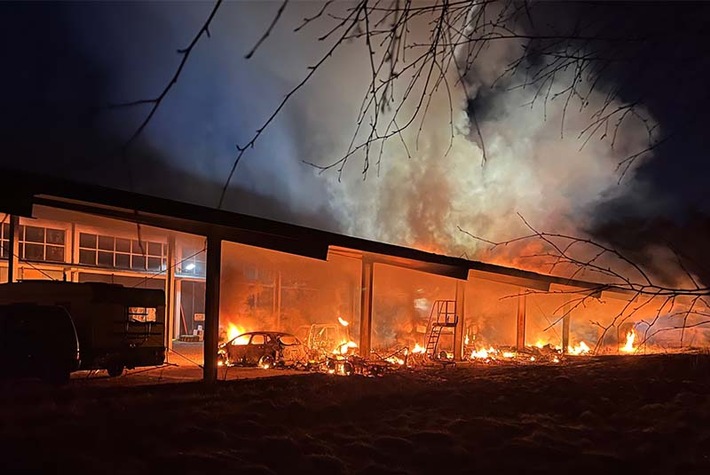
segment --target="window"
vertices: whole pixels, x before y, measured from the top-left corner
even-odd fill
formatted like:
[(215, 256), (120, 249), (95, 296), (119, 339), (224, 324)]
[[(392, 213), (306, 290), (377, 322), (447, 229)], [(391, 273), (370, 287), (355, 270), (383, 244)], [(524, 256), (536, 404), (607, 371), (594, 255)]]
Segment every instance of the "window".
[[(59, 229), (32, 226), (18, 225), (19, 258), (24, 260), (35, 261), (65, 262), (65, 230)], [(3, 223), (0, 229), (0, 241), (2, 245), (1, 257), (5, 259), (10, 255), (9, 245), (10, 231), (10, 227), (8, 223)]]
[(252, 336), (251, 344), (254, 345), (261, 345), (265, 344), (265, 336), (260, 334), (259, 334)]
[(247, 345), (249, 342), (251, 335), (247, 334), (246, 334), (239, 336), (233, 340), (231, 344), (235, 346), (239, 345), (240, 346)]
[(184, 247), (181, 250), (181, 258), (178, 266), (179, 274), (186, 275), (205, 276), (205, 266), (206, 253), (204, 249)]
[(1, 244), (0, 253), (0, 258), (7, 259), (10, 253), (9, 250), (9, 223), (2, 223), (2, 226), (0, 226), (0, 246)]
[(124, 269), (159, 272), (165, 270), (167, 266), (166, 254), (168, 245), (159, 242), (139, 241), (117, 237), (91, 234), (87, 233), (80, 233), (79, 240), (79, 263), (86, 265)]
[(156, 308), (136, 307), (128, 307), (128, 317), (130, 322), (138, 322), (143, 323), (156, 321)]

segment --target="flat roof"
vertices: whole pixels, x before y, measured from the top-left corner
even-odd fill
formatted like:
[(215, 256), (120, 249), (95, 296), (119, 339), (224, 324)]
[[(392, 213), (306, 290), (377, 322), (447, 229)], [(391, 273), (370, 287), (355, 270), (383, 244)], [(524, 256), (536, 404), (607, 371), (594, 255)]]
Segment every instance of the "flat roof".
[(549, 290), (550, 284), (600, 291), (624, 291), (609, 285), (573, 279), (455, 257), (345, 235), (233, 212), (131, 192), (22, 171), (3, 169), (2, 174), (5, 183), (12, 183), (11, 187), (0, 187), (0, 211), (32, 218), (33, 205), (40, 205), (89, 213), (193, 234), (214, 236), (225, 240), (317, 259), (326, 260), (329, 252), (368, 259), (374, 262), (407, 268), (464, 280), (471, 276), (541, 290)]

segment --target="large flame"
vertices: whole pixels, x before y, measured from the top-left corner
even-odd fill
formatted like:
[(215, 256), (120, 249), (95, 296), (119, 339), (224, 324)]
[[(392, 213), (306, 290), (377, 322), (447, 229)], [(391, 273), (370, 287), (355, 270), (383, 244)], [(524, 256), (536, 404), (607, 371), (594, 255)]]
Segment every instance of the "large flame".
[(632, 330), (627, 333), (625, 345), (619, 350), (626, 353), (633, 353), (636, 349), (634, 346), (636, 335), (634, 330)]
[(228, 329), (227, 332), (228, 338), (227, 336), (228, 341), (233, 339), (234, 338), (247, 332), (247, 331), (244, 327), (236, 325), (230, 322), (228, 325)]
[(568, 353), (572, 355), (582, 355), (587, 354), (591, 351), (589, 347), (584, 341), (579, 341), (581, 342), (576, 345), (572, 345), (568, 346)]

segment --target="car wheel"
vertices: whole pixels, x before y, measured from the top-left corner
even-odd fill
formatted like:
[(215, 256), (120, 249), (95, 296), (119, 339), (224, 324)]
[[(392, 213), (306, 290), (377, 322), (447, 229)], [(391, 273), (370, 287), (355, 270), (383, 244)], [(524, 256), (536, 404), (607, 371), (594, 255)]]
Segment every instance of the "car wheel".
[(109, 376), (112, 377), (117, 377), (122, 375), (124, 370), (124, 365), (120, 363), (115, 363), (110, 365), (106, 368)]
[(271, 355), (264, 355), (259, 359), (258, 363), (258, 367), (262, 368), (263, 369), (269, 369), (273, 367), (274, 365), (274, 357)]

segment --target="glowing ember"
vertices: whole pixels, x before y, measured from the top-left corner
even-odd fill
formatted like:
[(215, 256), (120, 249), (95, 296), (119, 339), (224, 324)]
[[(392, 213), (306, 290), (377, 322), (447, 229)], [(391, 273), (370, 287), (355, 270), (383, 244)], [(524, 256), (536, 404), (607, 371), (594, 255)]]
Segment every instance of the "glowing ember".
[(424, 353), (426, 352), (426, 348), (421, 346), (417, 343), (411, 351), (414, 354), (420, 353)]
[(574, 346), (570, 345), (569, 347), (568, 345), (568, 353), (572, 355), (581, 355), (586, 354), (590, 352), (590, 348), (588, 346), (585, 342), (581, 341), (580, 343)]
[(464, 340), (464, 344), (467, 345), (469, 344), (470, 340), (468, 335), (466, 335)]
[(340, 317), (338, 317), (338, 320), (341, 325), (346, 327), (349, 326), (349, 322), (345, 320)]
[(619, 350), (626, 353), (632, 353), (637, 349), (634, 347), (634, 343), (636, 336), (635, 332), (632, 330), (627, 333), (625, 345)]
[(506, 351), (507, 352), (503, 352), (502, 356), (505, 358), (514, 358), (516, 356), (514, 352), (510, 352)]
[(404, 359), (399, 358), (394, 356), (392, 356), (387, 358), (384, 360), (390, 363), (400, 365), (404, 365), (405, 363)]
[(471, 358), (474, 359), (486, 359), (497, 353), (497, 352), (498, 351), (491, 347), (487, 349), (475, 350), (471, 353)]
[(353, 341), (344, 341), (332, 352), (335, 354), (343, 354), (343, 355), (347, 354), (350, 350), (351, 349), (356, 348), (359, 346)]

